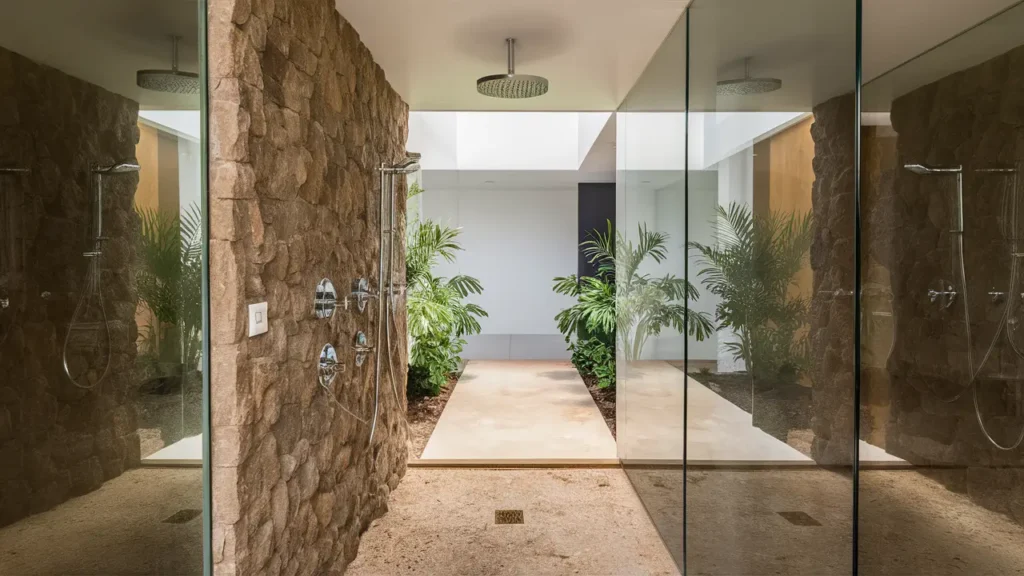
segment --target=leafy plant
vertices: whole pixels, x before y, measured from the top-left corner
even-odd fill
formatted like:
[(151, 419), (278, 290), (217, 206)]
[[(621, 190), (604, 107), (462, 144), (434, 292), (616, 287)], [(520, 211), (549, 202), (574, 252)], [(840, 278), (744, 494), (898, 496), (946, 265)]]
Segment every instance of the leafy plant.
[[(579, 278), (574, 275), (555, 278), (554, 292), (577, 298), (577, 303), (555, 315), (559, 330), (570, 344), (574, 363), (583, 375), (598, 375), (599, 384), (614, 385), (614, 347), (617, 341), (625, 359), (629, 361), (640, 358), (647, 340), (669, 327), (702, 341), (715, 330), (706, 313), (690, 311), (685, 304), (687, 300), (697, 300), (697, 289), (684, 279), (668, 274), (658, 277), (639, 272), (641, 265), (648, 259), (661, 264), (667, 257), (668, 234), (650, 231), (643, 225), (638, 226), (638, 244), (634, 243), (615, 233), (609, 220), (606, 232), (596, 230), (580, 245), (587, 260), (596, 266), (596, 276)], [(597, 352), (598, 343), (604, 348), (602, 352)], [(572, 343), (572, 336), (578, 336), (577, 343)]]
[(408, 383), (409, 393), (437, 395), (447, 383), (448, 376), (457, 369), (461, 360), (459, 356), (465, 344), (464, 336), (481, 332), (478, 318), (488, 316), (478, 305), (463, 301), (470, 295), (482, 293), (482, 286), (476, 278), (460, 274), (449, 279), (433, 276), (432, 268), (442, 259), (454, 263), (456, 252), (463, 249), (456, 240), (460, 231), (426, 220), (415, 225), (410, 232), (406, 260), (406, 271), (408, 287), (408, 328), (412, 342)]
[(728, 209), (719, 206), (717, 219), (713, 222), (717, 243), (712, 245), (691, 243), (691, 247), (696, 250), (704, 267), (698, 274), (707, 289), (721, 299), (715, 311), (720, 329), (732, 328), (739, 340), (725, 344), (735, 357), (744, 361), (753, 379), (766, 379), (773, 382), (795, 380), (806, 369), (808, 360), (808, 339), (804, 328), (807, 310), (806, 300), (789, 292), (795, 276), (803, 267), (812, 237), (810, 214), (801, 215), (776, 212), (763, 216), (753, 214), (748, 206), (732, 202)]
[(155, 321), (144, 328), (141, 350), (162, 362), (181, 364), (192, 369), (198, 366), (201, 344), (202, 311), (201, 304), (202, 271), (201, 267), (202, 225), (201, 213), (197, 205), (191, 205), (181, 214), (136, 207), (141, 226), (137, 251), (138, 264), (135, 275), (138, 297), (152, 313)]
[(615, 365), (615, 355), (613, 345), (598, 338), (591, 337), (578, 339), (571, 347), (573, 364), (581, 374), (595, 377), (598, 388), (606, 388), (615, 385), (616, 374)]
[(698, 340), (703, 340), (715, 330), (706, 313), (689, 310), (685, 302), (698, 299), (699, 294), (692, 284), (671, 274), (659, 277), (640, 272), (641, 265), (648, 259), (660, 264), (667, 258), (668, 233), (649, 231), (645, 224), (638, 225), (638, 240), (636, 244), (615, 233), (609, 220), (606, 232), (595, 231), (580, 245), (587, 260), (597, 266), (597, 277), (577, 279), (574, 275), (556, 278), (554, 290), (559, 293), (577, 297), (578, 303), (556, 315), (560, 331), (569, 339), (581, 329), (602, 334), (616, 334), (624, 359), (628, 361), (639, 359), (649, 338), (670, 327), (681, 333), (686, 333)]

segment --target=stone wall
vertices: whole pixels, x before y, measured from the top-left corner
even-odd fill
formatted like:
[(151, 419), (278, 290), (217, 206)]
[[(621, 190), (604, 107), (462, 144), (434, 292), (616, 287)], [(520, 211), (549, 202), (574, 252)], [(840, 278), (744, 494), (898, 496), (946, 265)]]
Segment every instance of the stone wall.
[[(1011, 250), (1004, 236), (1024, 236), (1019, 220), (1015, 226), (1003, 216), (1004, 199), (1014, 184), (1011, 175), (978, 172), (986, 168), (1011, 166), (1024, 170), (1024, 46), (974, 67), (951, 75), (898, 98), (892, 105), (891, 120), (897, 135), (897, 165), (889, 187), (880, 190), (893, 208), (892, 245), (892, 286), (897, 317), (895, 346), (888, 364), (891, 381), (891, 412), (887, 428), (887, 451), (915, 464), (951, 466), (964, 469), (961, 488), (982, 504), (1024, 521), (1024, 447), (1007, 453), (996, 449), (982, 436), (970, 391), (950, 403), (970, 383), (963, 299), (945, 311), (926, 296), (942, 279), (961, 291), (950, 230), (954, 227), (955, 176), (919, 176), (899, 167), (909, 163), (964, 167), (964, 204), (967, 293), (976, 368), (991, 348), (992, 354), (981, 369), (977, 384), (982, 412), (991, 434), (1003, 444), (1012, 444), (1024, 424), (1020, 391), (1024, 378), (1024, 360), (1014, 353), (1003, 331), (996, 332), (1006, 301), (992, 302), (989, 291), (1022, 292), (1020, 278), (1015, 289), (1010, 291)], [(1010, 322), (1023, 321), (1019, 300)], [(1018, 178), (1016, 194), (1023, 205), (1024, 188)]]
[[(99, 266), (109, 340), (101, 322), (92, 325), (100, 331), (79, 331), (69, 347), (69, 366), (89, 389), (77, 388), (64, 373), (62, 360), (64, 341), (76, 306), (87, 293), (87, 260), (82, 253), (93, 249), (95, 181), (91, 167), (133, 158), (138, 137), (137, 103), (0, 48), (0, 167), (22, 167), (32, 169), (28, 175), (0, 174), (0, 297), (7, 305), (0, 307), (0, 527), (100, 487), (103, 482), (138, 464), (140, 456), (132, 378), (136, 333), (132, 266), (138, 223), (131, 205), (139, 175), (130, 173), (105, 182), (104, 235), (108, 237)], [(111, 356), (108, 375), (100, 381), (107, 353)]]
[(813, 282), (810, 316), (812, 398), (813, 458), (822, 465), (849, 465), (852, 461), (853, 448), (854, 388), (854, 313), (852, 293), (854, 286), (854, 246), (855, 102), (852, 94), (834, 98), (814, 107), (811, 133), (814, 144), (812, 203), (814, 230), (810, 254)]
[[(397, 398), (387, 377), (382, 379), (376, 437), (368, 444), (369, 427), (346, 413), (346, 409), (367, 419), (373, 412), (373, 358), (357, 369), (351, 349), (357, 330), (377, 334), (375, 302), (363, 313), (339, 309), (331, 320), (317, 320), (311, 310), (316, 282), (328, 276), (344, 294), (356, 277), (368, 277), (376, 289), (379, 188), (378, 166), (404, 155), (409, 112), (351, 26), (336, 13), (332, 0), (209, 0), (211, 166), (210, 167), (212, 355), (213, 548), (217, 574), (340, 574), (356, 554), (360, 534), (387, 509), (387, 498), (405, 472), (407, 456), (405, 411), (406, 339), (404, 304), (398, 307), (394, 350)], [(328, 394), (317, 385), (317, 356), (324, 343), (333, 343), (347, 367)], [(269, 302), (269, 334), (247, 338), (247, 304)], [(404, 266), (398, 266), (398, 282), (404, 282)], [(404, 222), (395, 237), (404, 238)], [(405, 202), (398, 203), (404, 221)]]

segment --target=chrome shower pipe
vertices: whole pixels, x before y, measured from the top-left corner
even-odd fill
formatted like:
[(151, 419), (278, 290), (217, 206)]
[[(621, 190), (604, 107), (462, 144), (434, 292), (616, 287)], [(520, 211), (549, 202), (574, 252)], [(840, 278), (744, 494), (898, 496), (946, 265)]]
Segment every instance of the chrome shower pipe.
[(387, 164), (382, 163), (380, 169), (379, 224), (378, 265), (377, 304), (376, 347), (374, 381), (374, 407), (368, 444), (372, 444), (375, 433), (379, 408), (379, 387), (381, 374), (382, 338), (383, 334), (381, 327), (384, 320), (384, 308), (385, 304), (384, 285), (385, 274), (384, 259), (385, 225), (384, 219), (385, 209), (385, 192), (388, 188), (387, 184), (389, 175)]
[(117, 175), (121, 174), (134, 173), (140, 171), (140, 165), (135, 162), (126, 161), (104, 166), (97, 166), (93, 168), (92, 173), (96, 175), (97, 184), (96, 209), (96, 232), (94, 240), (95, 244), (93, 251), (83, 253), (87, 257), (95, 257), (101, 255), (101, 243), (107, 239), (103, 235), (103, 175)]
[[(968, 391), (972, 392), (976, 420), (984, 436), (997, 450), (1008, 451), (1016, 449), (1024, 442), (1024, 427), (1012, 445), (1003, 445), (991, 436), (983, 419), (979, 403), (977, 378), (993, 353), (1000, 334), (1005, 330), (1010, 346), (1019, 357), (1024, 357), (1013, 342), (1008, 321), (1013, 298), (1009, 298), (993, 337), (980, 363), (975, 366), (971, 321), (967, 293), (964, 244), (963, 189), (963, 167), (930, 167), (919, 164), (906, 164), (904, 168), (918, 175), (942, 175), (957, 174), (957, 230), (952, 231), (954, 235), (954, 246), (958, 254), (961, 296), (963, 304), (966, 337), (968, 370), (969, 379), (963, 389), (951, 398), (940, 398), (943, 402), (951, 403), (959, 399)], [(1008, 291), (1011, 295), (1016, 292), (1019, 279), (1020, 265), (1017, 260), (1018, 254), (1016, 229), (1019, 206), (1017, 195), (1017, 168), (995, 167), (973, 170), (980, 173), (1013, 174), (1008, 220), (1013, 228), (1009, 234), (1011, 259), (1010, 284)], [(952, 265), (957, 269), (957, 261)]]
[(391, 350), (392, 342), (391, 324), (394, 320), (394, 306), (396, 291), (394, 284), (396, 209), (396, 175), (408, 174), (419, 170), (420, 155), (416, 153), (408, 153), (403, 159), (392, 165), (384, 163), (380, 166), (380, 223), (378, 266), (378, 299), (377, 336), (374, 383), (374, 414), (371, 425), (370, 442), (374, 439), (379, 408), (380, 384), (383, 354), (387, 354), (389, 376), (396, 401), (401, 402), (398, 394)]
[(29, 168), (10, 167), (0, 167), (0, 174), (24, 174), (32, 172)]

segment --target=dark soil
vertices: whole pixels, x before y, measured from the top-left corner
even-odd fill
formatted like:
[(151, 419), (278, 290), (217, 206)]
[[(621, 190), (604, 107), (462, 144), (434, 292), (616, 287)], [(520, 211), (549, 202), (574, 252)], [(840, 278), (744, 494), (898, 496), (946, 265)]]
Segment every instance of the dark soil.
[(584, 376), (581, 374), (586, 386), (602, 415), (613, 437), (616, 438), (616, 392), (614, 387), (599, 388), (597, 384), (597, 380), (596, 376)]
[(409, 425), (410, 449), (410, 458), (419, 458), (423, 451), (458, 381), (458, 375), (450, 375), (448, 385), (443, 388), (438, 396), (428, 396), (410, 397), (408, 401), (407, 420)]
[(723, 374), (708, 372), (690, 372), (689, 376), (702, 383), (714, 392), (753, 416), (753, 425), (783, 442), (787, 442), (790, 431), (807, 429), (811, 427), (811, 389), (794, 382), (782, 382), (769, 385), (760, 382), (755, 390), (748, 374), (743, 372)]
[(743, 372), (721, 374), (710, 372), (690, 372), (689, 376), (706, 386), (714, 392), (748, 413), (752, 413), (752, 402), (751, 383), (749, 375)]

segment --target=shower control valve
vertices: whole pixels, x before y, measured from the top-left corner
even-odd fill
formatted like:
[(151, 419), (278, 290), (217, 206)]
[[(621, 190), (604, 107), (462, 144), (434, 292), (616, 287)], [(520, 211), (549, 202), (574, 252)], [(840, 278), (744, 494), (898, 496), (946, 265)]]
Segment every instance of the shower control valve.
[(320, 386), (328, 390), (338, 374), (345, 371), (345, 365), (338, 362), (338, 356), (333, 346), (328, 343), (323, 346), (320, 353), (318, 365), (318, 381)]
[(1006, 292), (996, 291), (988, 291), (988, 294), (992, 303), (997, 304), (1003, 302), (1006, 296)]
[(357, 278), (353, 283), (352, 291), (349, 296), (345, 298), (345, 308), (348, 309), (351, 301), (355, 304), (359, 312), (365, 312), (366, 304), (370, 299), (378, 297), (378, 294), (369, 288), (369, 281), (365, 278)]
[(940, 287), (938, 290), (934, 289), (928, 289), (928, 298), (931, 303), (940, 305), (941, 309), (949, 309), (955, 302), (958, 296), (958, 293), (951, 284), (940, 280)]
[(360, 367), (364, 364), (367, 357), (374, 349), (373, 345), (368, 344), (368, 339), (365, 333), (359, 330), (356, 335), (354, 344), (355, 356), (355, 366)]

